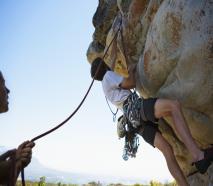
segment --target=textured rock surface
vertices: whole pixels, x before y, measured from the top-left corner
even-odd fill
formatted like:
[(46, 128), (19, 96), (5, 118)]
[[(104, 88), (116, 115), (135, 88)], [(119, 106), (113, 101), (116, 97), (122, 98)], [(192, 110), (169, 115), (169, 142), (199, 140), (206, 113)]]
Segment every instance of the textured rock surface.
[[(137, 89), (143, 97), (154, 97), (156, 96), (165, 98), (176, 99), (181, 102), (184, 115), (193, 137), (202, 149), (213, 144), (213, 59), (213, 23), (212, 19), (213, 15), (213, 0), (177, 0), (146, 0), (142, 1), (126, 0), (104, 0), (100, 0), (98, 8), (93, 19), (95, 30), (93, 40), (87, 52), (88, 61), (91, 62), (95, 58), (103, 55), (116, 33), (118, 34), (107, 54), (105, 60), (108, 65), (118, 73), (124, 76), (128, 76), (127, 68), (133, 64), (137, 64), (137, 70), (136, 74), (137, 84)], [(190, 165), (191, 158), (180, 139), (176, 134), (172, 122), (167, 118), (160, 123), (162, 133), (172, 146), (179, 164), (186, 175), (193, 173), (196, 169)], [(191, 185), (213, 185), (213, 166), (211, 166), (205, 175), (195, 174), (188, 178)], [(121, 18), (122, 14), (122, 32), (117, 32)]]

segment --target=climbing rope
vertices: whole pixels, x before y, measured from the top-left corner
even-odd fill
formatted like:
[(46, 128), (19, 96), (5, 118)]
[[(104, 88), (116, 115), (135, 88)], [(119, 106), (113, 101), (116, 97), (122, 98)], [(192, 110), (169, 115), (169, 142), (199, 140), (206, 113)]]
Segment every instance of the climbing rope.
[[(59, 124), (53, 128), (35, 137), (30, 140), (32, 142), (34, 142), (41, 138), (42, 138), (47, 135), (53, 132), (61, 127), (65, 124), (75, 115), (82, 105), (87, 97), (92, 87), (94, 82), (94, 78), (97, 74), (100, 69), (100, 68), (102, 64), (101, 63), (98, 67), (96, 72), (93, 78), (91, 83), (90, 84), (88, 89), (82, 100), (73, 112), (63, 121)], [(15, 186), (15, 181), (13, 180), (16, 180), (15, 175), (15, 158), (14, 160), (15, 155), (13, 154), (14, 155), (10, 157), (12, 160), (12, 168), (13, 166), (10, 177), (11, 178), (10, 181), (9, 186)], [(108, 51), (113, 42), (117, 37), (118, 33), (120, 32), (122, 23), (122, 18), (119, 24), (118, 30), (116, 32), (109, 45), (105, 51), (103, 56), (103, 60), (105, 58)], [(25, 186), (24, 167), (21, 171), (22, 186)]]
[[(118, 31), (117, 30), (117, 34), (119, 31), (121, 34), (121, 42), (123, 49), (124, 57), (126, 62), (127, 62), (127, 58), (128, 59), (126, 54), (127, 54), (125, 45), (124, 43), (123, 30), (121, 26), (122, 22), (123, 16), (122, 12), (120, 12), (121, 19)], [(106, 99), (106, 95), (105, 97), (106, 101), (110, 111), (111, 111), (111, 112), (113, 116), (113, 122), (117, 121), (116, 120), (116, 116), (118, 112), (118, 107), (114, 113), (109, 103), (107, 97)], [(134, 91), (136, 91), (135, 88)]]

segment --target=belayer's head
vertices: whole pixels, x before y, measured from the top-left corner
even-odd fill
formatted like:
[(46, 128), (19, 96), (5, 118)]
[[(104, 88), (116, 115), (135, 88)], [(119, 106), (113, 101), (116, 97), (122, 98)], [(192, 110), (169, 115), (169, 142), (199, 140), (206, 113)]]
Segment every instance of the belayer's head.
[(108, 70), (109, 70), (111, 69), (107, 66), (102, 58), (97, 58), (92, 62), (91, 67), (91, 69), (90, 74), (91, 72), (91, 77), (95, 79), (95, 80), (102, 81), (105, 74)]
[(9, 90), (5, 85), (5, 81), (2, 73), (1, 72), (0, 70), (0, 113), (8, 111), (8, 98)]

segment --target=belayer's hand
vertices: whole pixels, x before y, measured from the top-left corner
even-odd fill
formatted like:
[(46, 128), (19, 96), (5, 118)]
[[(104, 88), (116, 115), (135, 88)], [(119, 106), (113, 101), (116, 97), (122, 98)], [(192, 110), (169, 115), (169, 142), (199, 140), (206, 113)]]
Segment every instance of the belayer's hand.
[(32, 149), (35, 145), (35, 143), (30, 141), (26, 141), (24, 142), (20, 145), (19, 146), (16, 152), (16, 166), (18, 169), (22, 169), (26, 167), (31, 161), (32, 155)]

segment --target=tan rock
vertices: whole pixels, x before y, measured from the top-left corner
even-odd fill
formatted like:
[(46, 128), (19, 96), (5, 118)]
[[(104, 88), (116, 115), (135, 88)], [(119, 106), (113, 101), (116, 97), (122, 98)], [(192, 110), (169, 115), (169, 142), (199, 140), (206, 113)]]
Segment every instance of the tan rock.
[[(110, 42), (115, 34), (119, 24), (119, 14), (122, 14), (122, 36), (120, 32), (113, 45), (114, 49), (110, 48), (106, 60), (107, 64), (118, 73), (124, 76), (128, 75), (128, 67), (133, 64), (137, 64), (137, 70), (136, 74), (137, 80), (137, 89), (142, 96), (147, 97), (157, 97), (176, 99), (180, 101), (182, 105), (182, 110), (193, 137), (201, 148), (205, 148), (213, 144), (213, 59), (213, 23), (212, 19), (213, 15), (213, 4), (212, 0), (177, 0), (164, 0), (130, 1), (118, 0), (118, 5), (116, 11), (114, 1), (110, 7), (106, 2), (100, 1), (99, 6), (99, 15), (102, 15), (101, 10), (104, 9), (103, 20), (109, 20), (102, 23), (102, 30), (95, 24), (94, 44), (90, 45), (87, 55), (90, 62), (97, 56), (103, 56)], [(191, 157), (173, 128), (173, 125), (169, 118), (164, 118), (159, 125), (163, 135), (172, 146), (177, 159), (180, 166), (186, 175), (193, 173), (196, 169), (191, 166)], [(213, 168), (211, 166), (205, 175), (195, 174), (188, 178), (191, 185), (213, 185)], [(124, 67), (119, 71), (115, 70), (118, 62)], [(111, 7), (114, 11), (107, 11), (103, 8)], [(121, 13), (117, 12), (119, 8)], [(123, 42), (121, 39), (123, 34)]]

